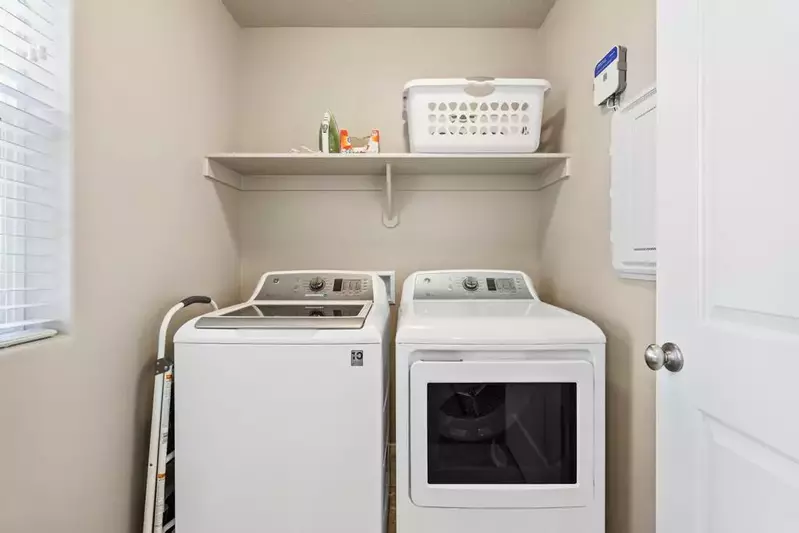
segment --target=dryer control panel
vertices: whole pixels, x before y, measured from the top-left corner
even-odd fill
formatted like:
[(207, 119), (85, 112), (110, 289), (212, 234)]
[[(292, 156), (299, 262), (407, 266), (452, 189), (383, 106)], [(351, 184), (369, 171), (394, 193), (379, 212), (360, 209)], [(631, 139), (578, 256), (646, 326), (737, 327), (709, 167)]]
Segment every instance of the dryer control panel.
[(299, 273), (269, 274), (254, 299), (259, 301), (272, 300), (346, 300), (373, 301), (372, 276), (357, 273), (347, 274), (343, 273), (313, 272)]
[(414, 290), (414, 300), (461, 300), (465, 299), (482, 300), (526, 300), (535, 299), (533, 288), (529, 286), (525, 275), (520, 272), (512, 271), (503, 272), (499, 271), (454, 271), (450, 272), (423, 272), (416, 275)]

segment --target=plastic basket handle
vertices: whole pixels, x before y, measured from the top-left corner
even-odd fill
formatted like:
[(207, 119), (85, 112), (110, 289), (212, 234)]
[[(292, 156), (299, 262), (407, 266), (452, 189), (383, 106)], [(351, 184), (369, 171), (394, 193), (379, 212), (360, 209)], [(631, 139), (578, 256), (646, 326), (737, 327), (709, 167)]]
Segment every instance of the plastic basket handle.
[(464, 92), (475, 98), (479, 98), (488, 96), (495, 92), (495, 88), (493, 82), (495, 78), (491, 77), (477, 76), (479, 77), (470, 77), (466, 78), (469, 83), (464, 89)]

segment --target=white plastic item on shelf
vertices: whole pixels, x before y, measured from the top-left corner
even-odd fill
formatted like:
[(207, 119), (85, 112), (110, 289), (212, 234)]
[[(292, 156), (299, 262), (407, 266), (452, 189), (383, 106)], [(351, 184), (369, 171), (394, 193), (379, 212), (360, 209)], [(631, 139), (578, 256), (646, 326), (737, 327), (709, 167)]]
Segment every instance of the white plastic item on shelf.
[(552, 87), (548, 81), (540, 79), (509, 79), (480, 77), (482, 78), (426, 79), (415, 80), (406, 84), (404, 93), (406, 121), (411, 152), (424, 153), (532, 153), (538, 149), (540, 140), (544, 95)]

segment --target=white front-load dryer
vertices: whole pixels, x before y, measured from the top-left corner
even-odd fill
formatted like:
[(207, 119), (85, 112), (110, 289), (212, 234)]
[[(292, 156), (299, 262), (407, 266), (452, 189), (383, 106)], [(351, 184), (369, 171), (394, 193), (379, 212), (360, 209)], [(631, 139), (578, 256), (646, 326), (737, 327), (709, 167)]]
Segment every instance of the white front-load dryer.
[(564, 533), (604, 533), (605, 449), (605, 336), (591, 321), (540, 301), (529, 277), (517, 271), (437, 271), (412, 274), (404, 284), (396, 341), (396, 389), (397, 533), (485, 532), (526, 533), (540, 531)]
[(250, 301), (191, 320), (178, 331), (175, 342), (176, 522), (179, 530), (194, 533), (261, 533), (267, 531), (286, 533), (379, 533), (385, 531), (387, 506), (387, 453), (388, 329), (389, 307), (384, 283), (375, 273), (299, 271), (265, 273)]

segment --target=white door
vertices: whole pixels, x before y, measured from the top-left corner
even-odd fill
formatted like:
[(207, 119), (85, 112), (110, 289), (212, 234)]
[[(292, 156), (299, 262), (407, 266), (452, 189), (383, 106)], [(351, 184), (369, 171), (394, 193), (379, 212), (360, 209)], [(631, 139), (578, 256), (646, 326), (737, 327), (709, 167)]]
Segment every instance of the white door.
[(658, 377), (658, 533), (799, 533), (799, 25), (799, 2), (789, 0), (659, 0), (658, 15), (658, 341), (676, 343), (684, 357), (684, 368), (676, 373), (661, 368)]
[(585, 506), (593, 500), (594, 408), (593, 365), (587, 361), (419, 361), (410, 366), (410, 416), (411, 498), (416, 506), (459, 508), (548, 508)]

